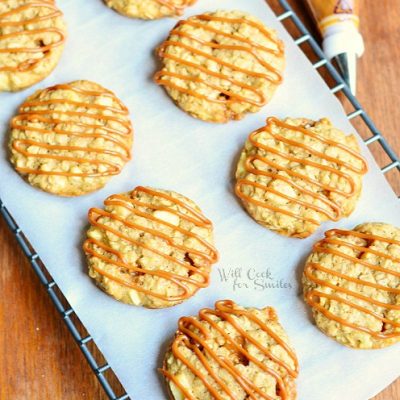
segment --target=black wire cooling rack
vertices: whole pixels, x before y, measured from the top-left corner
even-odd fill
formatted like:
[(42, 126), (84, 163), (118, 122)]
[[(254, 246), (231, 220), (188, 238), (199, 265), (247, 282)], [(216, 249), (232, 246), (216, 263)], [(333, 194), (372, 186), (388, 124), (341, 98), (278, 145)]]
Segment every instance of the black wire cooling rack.
[[(74, 311), (60, 291), (38, 255), (32, 247), (28, 239), (15, 221), (0, 198), (0, 212), (16, 239), (47, 292), (74, 339), (78, 345), (107, 395), (112, 400), (125, 400), (130, 398), (123, 390), (110, 366), (101, 354), (93, 340), (77, 317)], [(363, 121), (364, 129), (367, 128), (368, 136), (364, 141), (369, 146), (376, 142), (380, 144), (381, 148), (390, 161), (380, 169), (384, 175), (393, 170), (400, 175), (400, 160), (352, 93), (335, 68), (325, 57), (323, 52), (318, 44), (293, 10), (286, 0), (278, 0), (283, 11), (276, 18), (286, 26), (291, 25), (295, 27), (299, 33), (298, 38), (293, 35), (296, 44), (301, 47), (305, 43), (312, 49), (314, 56), (313, 67), (317, 70), (324, 68), (326, 72), (323, 76), (327, 80), (331, 81), (333, 85), (330, 89), (332, 93), (337, 94), (341, 93), (342, 100), (347, 100), (352, 110), (347, 115), (348, 119), (352, 120), (358, 117)]]

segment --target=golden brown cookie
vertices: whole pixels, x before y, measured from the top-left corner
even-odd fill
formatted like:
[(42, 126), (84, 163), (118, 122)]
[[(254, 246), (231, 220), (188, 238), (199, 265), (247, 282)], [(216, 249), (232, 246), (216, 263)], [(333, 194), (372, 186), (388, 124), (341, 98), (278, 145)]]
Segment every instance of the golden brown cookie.
[(226, 122), (232, 119), (242, 119), (246, 113), (259, 111), (271, 98), (277, 87), (282, 81), (282, 73), (284, 66), (284, 47), (274, 30), (267, 28), (259, 19), (240, 11), (218, 11), (195, 16), (179, 22), (171, 32), (168, 38), (157, 50), (162, 62), (162, 69), (155, 74), (155, 82), (165, 87), (168, 93), (178, 106), (191, 115), (202, 120), (214, 122)]
[(261, 309), (242, 307), (229, 300), (215, 302), (215, 309), (202, 309), (197, 317), (182, 317), (179, 321), (178, 328), (171, 346), (165, 357), (162, 372), (167, 381), (169, 391), (173, 400), (207, 400), (212, 399), (223, 400), (227, 399), (244, 400), (249, 398), (283, 400), (296, 400), (296, 391), (295, 380), (298, 374), (298, 362), (295, 353), (289, 344), (288, 337), (279, 322), (275, 310), (269, 307)]
[(21, 105), (17, 114), (11, 121), (10, 145), (11, 161), (18, 172), (32, 185), (50, 193), (65, 196), (75, 196), (85, 194), (102, 188), (112, 176), (117, 175), (131, 156), (130, 151), (133, 139), (132, 128), (128, 110), (112, 92), (95, 83), (87, 81), (76, 81), (66, 84), (60, 84), (36, 92)]
[(306, 263), (303, 279), (305, 300), (311, 306), (317, 326), (325, 333), (340, 343), (356, 349), (372, 349), (385, 347), (400, 341), (400, 229), (385, 223), (364, 223), (351, 230), (332, 229), (326, 232), (325, 237), (314, 245), (313, 250)]
[(166, 17), (178, 16), (182, 15), (186, 7), (193, 5), (198, 0), (104, 0), (109, 7), (126, 16), (133, 18), (147, 19), (151, 20)]
[(48, 76), (58, 63), (63, 50), (66, 34), (66, 30), (61, 12), (53, 0), (2, 0), (0, 4), (0, 91), (16, 91), (34, 84)]
[(335, 128), (328, 119), (313, 121), (305, 119), (288, 119), (282, 120), (272, 117), (267, 119), (267, 125), (251, 133), (241, 154), (236, 173), (237, 182), (235, 188), (236, 193), (251, 216), (260, 224), (282, 235), (303, 238), (309, 236), (326, 220), (336, 221), (351, 214), (360, 195), (363, 175), (367, 170), (367, 165), (360, 153), (356, 138), (352, 135), (347, 136), (341, 131)]
[(88, 238), (83, 246), (87, 256), (89, 268), (89, 274), (103, 290), (118, 300), (125, 303), (153, 308), (161, 308), (173, 306), (191, 297), (200, 289), (208, 286), (211, 267), (217, 260), (218, 254), (213, 245), (213, 231), (212, 224), (193, 201), (175, 192), (139, 186), (130, 192), (111, 196), (104, 201), (105, 209), (94, 208), (89, 211), (89, 221), (91, 226), (87, 234)]

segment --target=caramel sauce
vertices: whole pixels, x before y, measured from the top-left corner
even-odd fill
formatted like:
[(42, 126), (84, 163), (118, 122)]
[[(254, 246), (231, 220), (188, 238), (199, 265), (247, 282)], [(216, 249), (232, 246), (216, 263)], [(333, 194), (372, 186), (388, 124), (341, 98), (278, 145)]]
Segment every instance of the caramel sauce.
[[(51, 171), (21, 167), (15, 167), (19, 172), (25, 174), (70, 176), (81, 177), (91, 177), (117, 175), (123, 167), (117, 162), (104, 160), (101, 156), (106, 154), (127, 162), (131, 157), (130, 147), (120, 139), (132, 137), (132, 128), (129, 120), (122, 118), (129, 115), (128, 109), (109, 91), (96, 91), (80, 89), (69, 84), (61, 84), (45, 89), (44, 93), (59, 90), (71, 91), (86, 96), (103, 96), (111, 98), (118, 103), (118, 107), (108, 106), (86, 102), (78, 102), (64, 98), (44, 100), (40, 98), (26, 101), (19, 109), (19, 113), (11, 120), (10, 128), (24, 131), (29, 138), (29, 132), (39, 133), (44, 136), (48, 134), (65, 135), (69, 137), (91, 138), (95, 139), (101, 138), (118, 146), (119, 151), (93, 147), (49, 144), (45, 138), (41, 141), (30, 139), (15, 139), (12, 143), (12, 149), (26, 157), (32, 157), (40, 159), (49, 159), (74, 162), (80, 164), (87, 163), (99, 167), (106, 167), (104, 171), (83, 172)], [(62, 111), (55, 108), (57, 104), (68, 105), (86, 109), (85, 111)], [(28, 149), (31, 145), (47, 151), (36, 155)], [(37, 123), (49, 124), (53, 127), (49, 129), (36, 127)], [(59, 151), (71, 152), (71, 156), (55, 154)], [(118, 124), (119, 128), (106, 126), (110, 123)], [(81, 157), (72, 154), (72, 152), (83, 152)], [(74, 116), (84, 120), (75, 122)], [(46, 105), (46, 109), (36, 109)], [(79, 127), (82, 131), (72, 130)], [(115, 115), (109, 115), (105, 112), (113, 113)], [(85, 133), (86, 129), (93, 133)], [(71, 126), (71, 130), (65, 128)], [(66, 120), (65, 117), (72, 117)]]
[[(359, 293), (341, 286), (338, 286), (327, 281), (316, 277), (312, 271), (321, 271), (332, 276), (360, 285), (391, 293), (395, 295), (400, 295), (400, 288), (393, 288), (376, 283), (349, 276), (322, 265), (318, 263), (308, 262), (305, 268), (304, 274), (306, 278), (317, 285), (332, 289), (329, 293), (314, 289), (305, 294), (306, 303), (329, 319), (337, 322), (342, 325), (367, 333), (376, 338), (381, 339), (387, 339), (400, 336), (400, 331), (394, 332), (389, 332), (384, 329), (386, 325), (396, 328), (400, 328), (400, 323), (385, 317), (386, 311), (380, 314), (365, 307), (342, 297), (340, 294), (346, 295), (362, 301), (366, 303), (380, 307), (386, 310), (400, 310), (400, 305), (384, 303), (373, 298)], [(392, 245), (400, 246), (400, 241), (369, 234), (352, 231), (334, 229), (326, 232), (326, 237), (314, 245), (314, 252), (329, 254), (348, 260), (355, 264), (360, 264), (372, 270), (377, 271), (400, 278), (400, 271), (394, 270), (381, 266), (387, 259), (400, 264), (400, 259), (386, 254), (366, 246), (359, 246), (335, 237), (336, 235), (353, 236), (364, 239), (369, 242), (377, 241)], [(378, 332), (339, 317), (322, 306), (319, 301), (322, 297), (343, 304), (345, 304), (363, 313), (371, 316), (382, 322), (383, 331)], [(379, 265), (375, 265), (363, 259), (347, 254), (343, 250), (327, 247), (330, 245), (335, 245), (344, 247), (364, 255), (369, 253), (379, 257)]]
[[(0, 35), (0, 41), (10, 39), (16, 40), (20, 37), (31, 36), (40, 38), (40, 35), (47, 34), (51, 34), (59, 38), (53, 43), (47, 44), (41, 44), (36, 47), (12, 47), (0, 48), (0, 54), (9, 53), (26, 53), (27, 55), (37, 53), (43, 53), (43, 57), (37, 58), (28, 58), (22, 62), (15, 66), (0, 66), (0, 72), (4, 71), (25, 72), (29, 71), (35, 68), (38, 64), (49, 56), (51, 50), (56, 47), (61, 46), (65, 40), (65, 34), (61, 29), (48, 27), (33, 29), (27, 29), (28, 25), (50, 20), (62, 16), (62, 13), (53, 2), (44, 0), (38, 1), (33, 0), (31, 2), (0, 14), (0, 30), (9, 27), (16, 27), (21, 29), (14, 32)], [(23, 14), (24, 11), (33, 9), (36, 8), (44, 8), (49, 9), (49, 13), (46, 15), (23, 19), (20, 21), (14, 21), (7, 18), (12, 18), (19, 14)], [(9, 0), (0, 0), (6, 4)]]
[[(211, 79), (204, 79), (199, 76), (190, 75), (164, 70), (157, 72), (154, 77), (156, 83), (195, 97), (215, 103), (229, 103), (238, 102), (247, 103), (261, 107), (268, 102), (262, 90), (258, 90), (250, 85), (236, 78), (238, 72), (250, 77), (265, 79), (275, 85), (282, 83), (282, 74), (270, 63), (265, 61), (261, 55), (262, 52), (279, 57), (283, 56), (283, 44), (279, 39), (275, 39), (271, 33), (261, 24), (244, 18), (236, 18), (220, 17), (209, 15), (197, 15), (185, 21), (180, 21), (170, 34), (169, 38), (158, 48), (159, 58), (172, 60), (179, 64), (195, 69), (200, 72), (227, 82), (253, 95), (251, 96), (241, 95), (216, 84), (212, 83)], [(261, 45), (253, 40), (238, 35), (225, 32), (221, 29), (206, 25), (200, 21), (208, 21), (232, 24), (246, 24), (262, 33), (277, 49), (272, 49)], [(259, 72), (239, 67), (211, 54), (201, 47), (231, 51), (239, 51), (251, 54), (257, 62), (261, 68), (256, 68), (265, 71)], [(232, 72), (228, 75), (222, 72), (218, 72), (184, 58), (175, 55), (167, 51), (169, 46), (174, 46), (186, 50), (189, 54), (200, 56), (219, 65), (223, 69), (227, 68)], [(182, 26), (186, 26), (196, 28), (222, 36), (240, 43), (241, 44), (229, 44), (210, 42), (205, 41), (181, 29)], [(214, 94), (210, 96), (203, 94), (199, 91), (185, 88), (175, 83), (170, 78), (176, 78), (182, 81), (200, 83), (214, 90)], [(188, 39), (192, 44), (174, 39), (173, 36)], [(215, 93), (220, 95), (215, 97)]]
[[(116, 236), (131, 245), (140, 247), (161, 257), (167, 261), (183, 267), (187, 272), (187, 276), (158, 269), (151, 270), (135, 266), (124, 260), (123, 252), (117, 251), (108, 246), (101, 241), (93, 238), (88, 238), (85, 242), (83, 247), (86, 254), (98, 258), (106, 263), (111, 264), (136, 275), (146, 274), (156, 276), (172, 282), (180, 289), (181, 293), (176, 296), (166, 295), (147, 290), (137, 284), (116, 277), (93, 264), (90, 266), (100, 274), (120, 284), (151, 296), (170, 302), (181, 301), (193, 295), (199, 289), (209, 286), (209, 276), (212, 264), (218, 260), (218, 253), (215, 248), (198, 234), (165, 221), (152, 215), (149, 211), (141, 211), (139, 207), (155, 210), (165, 211), (194, 224), (196, 227), (211, 228), (212, 224), (203, 214), (178, 199), (162, 192), (139, 186), (131, 193), (130, 198), (119, 194), (111, 196), (103, 203), (124, 208), (134, 215), (142, 217), (149, 221), (160, 224), (179, 232), (200, 244), (203, 249), (200, 251), (184, 245), (177, 244), (172, 237), (161, 232), (127, 220), (114, 213), (96, 208), (90, 209), (88, 215), (90, 224)], [(203, 260), (205, 267), (197, 267), (194, 262), (179, 259), (176, 255), (170, 255), (148, 245), (106, 225), (99, 221), (103, 217), (120, 222), (127, 230), (131, 229), (150, 234), (155, 237), (164, 241), (176, 251), (189, 257), (193, 256), (199, 257)], [(134, 197), (139, 193), (144, 193), (165, 199), (185, 210), (187, 214), (167, 206), (156, 205), (149, 203), (144, 203)], [(201, 277), (200, 281), (190, 277), (194, 274)], [(104, 251), (110, 255), (103, 255), (98, 249)], [(196, 286), (194, 293), (192, 286)]]
[(194, 4), (197, 0), (186, 0), (182, 2), (182, 5), (178, 5), (174, 4), (171, 0), (156, 0), (159, 4), (168, 8), (174, 12), (174, 14), (179, 16), (183, 14), (185, 8)]
[[(262, 363), (259, 358), (252, 355), (246, 350), (244, 344), (249, 343), (254, 346), (266, 357), (293, 378), (298, 377), (298, 361), (294, 352), (282, 338), (249, 310), (241, 309), (231, 300), (216, 301), (215, 310), (205, 309), (200, 310), (198, 319), (191, 317), (184, 317), (180, 318), (176, 335), (171, 350), (175, 358), (179, 360), (192, 372), (194, 376), (200, 379), (211, 396), (217, 400), (223, 400), (228, 396), (231, 400), (236, 400), (235, 394), (231, 389), (220, 377), (220, 369), (226, 371), (243, 390), (249, 399), (257, 399), (261, 398), (270, 400), (277, 399), (267, 394), (254, 383), (246, 377), (242, 370), (238, 370), (232, 361), (221, 357), (206, 342), (210, 338), (211, 330), (215, 330), (225, 341), (225, 345), (238, 354), (243, 359), (253, 363), (265, 373), (270, 374), (276, 381), (277, 389), (281, 400), (288, 399), (288, 389), (279, 371)], [(283, 348), (292, 361), (293, 367), (279, 357), (275, 355), (241, 327), (239, 321), (233, 316), (246, 318), (257, 325), (260, 329), (269, 335), (279, 346)], [(173, 382), (188, 400), (197, 400), (179, 381), (178, 378), (166, 370), (165, 366), (161, 371), (168, 381)], [(203, 373), (194, 365), (189, 362), (180, 348), (182, 345), (195, 354), (201, 364), (208, 373)], [(217, 317), (223, 321), (228, 322), (237, 336), (233, 336), (231, 331), (224, 330), (212, 317)], [(270, 318), (277, 320), (274, 310), (269, 308)], [(218, 366), (217, 370), (206, 358), (212, 359)], [(200, 321), (208, 323), (208, 327), (204, 325)]]
[[(280, 180), (288, 184), (300, 194), (309, 196), (327, 206), (327, 209), (312, 203), (280, 192), (266, 185), (246, 179), (238, 179), (235, 188), (236, 193), (245, 203), (249, 203), (305, 221), (318, 225), (318, 221), (313, 218), (302, 216), (292, 211), (257, 200), (243, 193), (242, 186), (251, 186), (272, 194), (308, 209), (312, 209), (334, 221), (339, 220), (343, 215), (341, 206), (323, 192), (336, 193), (348, 199), (355, 194), (356, 184), (352, 176), (338, 169), (342, 167), (361, 175), (366, 173), (368, 169), (365, 159), (355, 151), (345, 145), (324, 137), (307, 129), (285, 123), (274, 117), (269, 117), (265, 127), (259, 129), (250, 134), (249, 141), (256, 149), (260, 149), (278, 156), (286, 160), (306, 166), (311, 166), (323, 171), (328, 171), (347, 182), (349, 190), (343, 191), (334, 186), (322, 183), (301, 173), (295, 171), (265, 157), (257, 154), (249, 156), (245, 161), (245, 168), (247, 172), (256, 176), (265, 176), (275, 180)], [(272, 132), (273, 125), (301, 133), (321, 143), (333, 146), (349, 154), (353, 159), (350, 163), (327, 155), (314, 149), (313, 147)], [(332, 162), (336, 164), (336, 168), (320, 162), (316, 162), (306, 158), (300, 158), (257, 141), (257, 136), (262, 132), (267, 132), (270, 137), (281, 143), (303, 149), (311, 155), (317, 156), (324, 162)], [(295, 182), (292, 178), (297, 178), (305, 182), (318, 187), (323, 193), (317, 193)], [(261, 170), (254, 165), (254, 161), (258, 161), (267, 166), (269, 170)]]

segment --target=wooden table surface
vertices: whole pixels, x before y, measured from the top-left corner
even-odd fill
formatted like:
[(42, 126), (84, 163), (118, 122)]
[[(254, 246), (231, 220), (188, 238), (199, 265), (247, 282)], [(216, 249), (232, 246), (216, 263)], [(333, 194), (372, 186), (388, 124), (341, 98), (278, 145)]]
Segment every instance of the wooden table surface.
[[(49, 399), (107, 399), (95, 377), (44, 290), (2, 219), (0, 218), (0, 288), (2, 300), (0, 304), (0, 400)], [(358, 98), (396, 151), (400, 154), (400, 141), (398, 115), (400, 76), (400, 30), (399, 26), (400, 10), (392, 1), (368, 1), (368, 9), (362, 10), (362, 30), (366, 44), (366, 52), (359, 62), (358, 75)], [(400, 400), (400, 379), (399, 379), (373, 400)], [(291, 3), (307, 25), (315, 32), (311, 21), (301, 1), (292, 0)], [(392, 173), (391, 178), (399, 194), (400, 189), (399, 174)], [(377, 147), (373, 149), (383, 165), (388, 161), (379, 154)], [(278, 0), (272, 0), (268, 2), (278, 11)]]

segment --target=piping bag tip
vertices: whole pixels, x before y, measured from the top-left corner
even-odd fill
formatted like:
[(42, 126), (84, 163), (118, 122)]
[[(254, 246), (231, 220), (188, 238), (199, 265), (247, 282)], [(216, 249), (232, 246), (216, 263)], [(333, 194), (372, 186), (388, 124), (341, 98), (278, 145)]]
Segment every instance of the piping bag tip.
[(359, 30), (359, 16), (360, 0), (306, 0), (318, 25), (323, 37), (323, 49), (327, 59), (335, 59), (341, 74), (353, 94), (356, 92), (356, 66), (357, 58), (363, 54), (364, 50), (364, 42)]
[(348, 86), (353, 95), (356, 95), (356, 84), (357, 76), (356, 69), (357, 57), (356, 53), (342, 53), (334, 57), (334, 58), (339, 68), (341, 74), (345, 82)]

